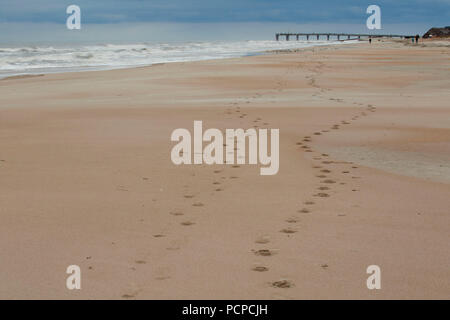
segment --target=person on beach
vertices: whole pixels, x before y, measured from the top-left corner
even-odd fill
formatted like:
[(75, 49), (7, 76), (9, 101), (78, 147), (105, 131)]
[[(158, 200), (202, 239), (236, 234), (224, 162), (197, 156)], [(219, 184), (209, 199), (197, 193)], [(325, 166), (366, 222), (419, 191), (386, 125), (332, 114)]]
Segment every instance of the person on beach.
[(417, 34), (415, 37), (416, 44), (417, 43), (418, 43), (420, 36)]
[(369, 38), (369, 42), (371, 45), (372, 42), (372, 38)]

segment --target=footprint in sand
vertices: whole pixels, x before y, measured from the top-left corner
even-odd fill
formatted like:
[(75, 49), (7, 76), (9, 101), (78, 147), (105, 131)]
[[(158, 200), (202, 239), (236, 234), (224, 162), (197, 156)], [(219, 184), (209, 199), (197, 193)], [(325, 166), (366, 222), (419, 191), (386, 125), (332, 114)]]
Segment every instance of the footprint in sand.
[(191, 206), (198, 207), (203, 207), (204, 205), (204, 204), (200, 202), (197, 202), (195, 203)]
[(174, 212), (170, 212), (170, 214), (176, 216), (180, 216), (184, 215), (184, 213), (177, 211), (172, 211)]
[[(138, 289), (130, 289), (129, 293), (123, 294), (121, 297), (124, 299), (132, 299), (136, 297), (140, 292), (142, 290)], [(133, 287), (136, 287), (134, 284)]]
[(271, 283), (271, 286), (275, 288), (280, 288), (285, 289), (294, 287), (294, 283), (288, 280), (279, 280), (281, 281), (276, 281)]
[(258, 256), (271, 256), (275, 255), (275, 252), (271, 250), (266, 249), (262, 249), (260, 250), (254, 251), (254, 254)]
[(270, 240), (268, 236), (263, 236), (259, 237), (259, 238), (255, 240), (255, 243), (260, 244), (266, 244), (270, 242)]
[(336, 182), (336, 181), (329, 179), (322, 181), (322, 183), (331, 184), (337, 183)]
[(321, 172), (326, 173), (331, 173), (331, 171), (327, 169), (323, 169), (322, 171), (321, 169)]
[(184, 198), (189, 199), (191, 199), (195, 197), (194, 195), (184, 195)]
[(325, 186), (321, 186), (323, 187), (320, 187), (317, 189), (323, 191), (330, 190), (330, 188)]
[(303, 203), (306, 205), (313, 205), (316, 203), (312, 201), (307, 201)]
[(146, 264), (146, 261), (142, 260), (138, 260), (134, 262), (137, 264)]
[(181, 225), (186, 226), (191, 226), (195, 224), (194, 222), (189, 221), (185, 221), (181, 223)]
[(328, 176), (324, 175), (318, 175), (315, 177), (320, 178), (325, 178)]
[(289, 223), (293, 223), (291, 224), (295, 223), (298, 223), (300, 220), (296, 217), (291, 217), (287, 219), (286, 222)]
[(298, 211), (300, 213), (310, 213), (310, 210), (305, 208)]
[(285, 228), (279, 231), (282, 233), (289, 234), (291, 234), (297, 233), (297, 230), (292, 228)]
[(318, 197), (322, 197), (323, 198), (330, 197), (330, 195), (326, 193), (319, 193), (314, 196)]
[(267, 272), (269, 269), (267, 267), (263, 266), (256, 266), (252, 268), (253, 271), (260, 272)]

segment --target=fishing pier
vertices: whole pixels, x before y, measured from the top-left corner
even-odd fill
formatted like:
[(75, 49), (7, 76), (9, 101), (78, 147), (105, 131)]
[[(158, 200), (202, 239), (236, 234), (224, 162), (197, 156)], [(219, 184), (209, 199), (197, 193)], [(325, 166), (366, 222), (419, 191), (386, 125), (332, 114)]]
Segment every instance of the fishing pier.
[(334, 40), (340, 41), (347, 40), (356, 40), (376, 38), (390, 38), (409, 39), (415, 37), (411, 35), (381, 34), (367, 34), (345, 33), (276, 33), (276, 40), (279, 41), (284, 38), (286, 41), (290, 41), (291, 38), (294, 38), (298, 41), (304, 39), (308, 41), (311, 39), (320, 40), (326, 38), (327, 41)]

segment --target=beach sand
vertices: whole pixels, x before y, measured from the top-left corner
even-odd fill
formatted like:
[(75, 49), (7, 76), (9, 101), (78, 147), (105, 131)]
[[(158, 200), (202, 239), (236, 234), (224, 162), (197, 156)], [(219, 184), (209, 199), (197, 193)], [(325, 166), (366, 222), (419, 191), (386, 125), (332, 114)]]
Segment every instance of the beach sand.
[[(308, 49), (295, 52), (222, 60), (168, 64), (122, 70), (58, 74), (0, 80), (0, 299), (389, 299), (450, 299), (450, 89), (450, 47), (427, 42), (417, 47), (400, 42), (374, 41), (372, 45), (356, 44)], [(180, 128), (192, 129), (194, 120), (202, 120), (204, 128), (280, 128), (280, 172), (274, 176), (260, 176), (258, 166), (175, 166), (170, 160), (172, 130)], [(82, 271), (81, 291), (66, 289), (66, 267), (79, 264)], [(366, 268), (372, 264), (381, 267), (382, 290), (368, 290)]]

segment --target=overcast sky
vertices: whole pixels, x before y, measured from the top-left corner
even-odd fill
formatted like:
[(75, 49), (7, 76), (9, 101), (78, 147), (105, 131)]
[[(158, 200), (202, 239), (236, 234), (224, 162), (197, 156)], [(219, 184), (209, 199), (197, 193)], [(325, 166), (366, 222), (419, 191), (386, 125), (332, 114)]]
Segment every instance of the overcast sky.
[[(0, 0), (0, 42), (10, 42), (19, 39), (23, 41), (56, 39), (97, 41), (122, 40), (161, 40), (165, 39), (169, 41), (210, 39), (219, 36), (226, 40), (232, 39), (241, 40), (254, 38), (273, 39), (273, 32), (288, 31), (314, 31), (365, 31), (366, 9), (371, 3), (381, 6), (383, 31), (390, 32), (424, 33), (429, 27), (450, 25), (450, 0), (378, 0), (374, 1), (346, 0), (324, 0), (320, 1), (304, 0), (68, 0)], [(66, 9), (69, 4), (76, 4), (82, 8), (82, 30), (77, 33), (65, 30)]]

